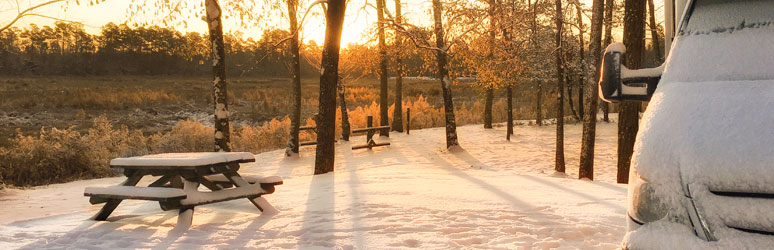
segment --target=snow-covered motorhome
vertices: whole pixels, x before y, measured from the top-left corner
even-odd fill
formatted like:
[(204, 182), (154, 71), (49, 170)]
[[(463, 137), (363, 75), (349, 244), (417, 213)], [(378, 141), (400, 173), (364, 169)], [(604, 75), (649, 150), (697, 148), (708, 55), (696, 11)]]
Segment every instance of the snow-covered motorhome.
[(610, 102), (633, 101), (650, 101), (641, 121), (631, 165), (628, 201), (628, 232), (623, 241), (623, 249), (770, 249), (774, 244), (774, 126), (774, 68), (774, 0), (665, 0), (667, 60), (660, 68), (631, 70), (620, 64), (626, 48), (621, 44), (613, 44), (605, 51), (599, 96)]

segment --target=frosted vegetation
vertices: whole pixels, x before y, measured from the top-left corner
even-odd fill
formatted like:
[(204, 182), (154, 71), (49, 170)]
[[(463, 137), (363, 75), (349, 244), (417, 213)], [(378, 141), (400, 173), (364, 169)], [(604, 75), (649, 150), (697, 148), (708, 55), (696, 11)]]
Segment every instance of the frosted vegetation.
[[(45, 128), (32, 135), (20, 134), (13, 138), (9, 146), (0, 147), (0, 171), (7, 185), (24, 186), (39, 185), (115, 175), (116, 173), (108, 168), (109, 160), (116, 157), (134, 156), (152, 153), (183, 152), (207, 152), (212, 151), (213, 128), (200, 122), (191, 120), (181, 120), (168, 131), (145, 135), (139, 130), (129, 129), (125, 126), (116, 126), (103, 115), (94, 119), (90, 129), (84, 132), (71, 127), (65, 129)], [(291, 121), (286, 117), (279, 119), (273, 119), (260, 125), (244, 125), (233, 129), (232, 136), (234, 150), (258, 153), (281, 148), (286, 144)], [(403, 107), (411, 109), (411, 130), (443, 126), (443, 110), (428, 103), (427, 98), (421, 96), (413, 100), (404, 101)], [(471, 107), (461, 106), (456, 112), (458, 125), (473, 124), (481, 122), (484, 107), (482, 103), (476, 101)], [(379, 104), (373, 103), (365, 106), (349, 109), (349, 120), (353, 128), (365, 127), (368, 114), (378, 114)], [(505, 121), (505, 103), (502, 99), (494, 104), (494, 121)], [(313, 134), (302, 133), (301, 141), (314, 140)], [(340, 114), (337, 115), (337, 137), (341, 135)], [(301, 123), (307, 125), (315, 124), (310, 117)], [(393, 113), (393, 106), (389, 108), (390, 120)], [(363, 91), (353, 91), (356, 95)]]

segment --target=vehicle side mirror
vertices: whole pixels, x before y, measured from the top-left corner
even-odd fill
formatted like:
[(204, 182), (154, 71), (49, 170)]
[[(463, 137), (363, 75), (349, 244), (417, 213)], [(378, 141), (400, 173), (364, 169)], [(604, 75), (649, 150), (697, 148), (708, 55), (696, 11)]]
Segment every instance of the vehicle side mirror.
[(600, 98), (608, 102), (633, 101), (649, 101), (654, 92), (663, 72), (663, 65), (655, 68), (631, 70), (622, 65), (623, 55), (625, 52), (625, 46), (620, 43), (613, 43), (608, 46), (605, 51), (602, 64), (602, 69), (599, 83), (600, 93)]

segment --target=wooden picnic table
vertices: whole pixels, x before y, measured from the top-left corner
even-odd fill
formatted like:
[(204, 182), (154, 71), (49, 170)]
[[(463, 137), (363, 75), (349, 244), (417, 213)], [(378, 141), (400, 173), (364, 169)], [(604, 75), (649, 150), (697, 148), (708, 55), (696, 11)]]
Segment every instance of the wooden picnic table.
[[(242, 152), (212, 152), (210, 153), (176, 153), (158, 154), (135, 157), (113, 159), (110, 164), (111, 168), (122, 169), (127, 179), (117, 186), (107, 187), (87, 187), (83, 195), (89, 196), (92, 204), (104, 204), (100, 211), (92, 218), (96, 220), (106, 220), (109, 216), (124, 199), (132, 199), (158, 201), (162, 210), (168, 210), (179, 209), (178, 224), (184, 223), (190, 225), (195, 206), (243, 198), (250, 200), (260, 211), (272, 213), (277, 211), (260, 195), (273, 193), (276, 185), (282, 184), (282, 179), (277, 176), (264, 177), (243, 177), (238, 172), (241, 163), (255, 162), (253, 154)], [(137, 187), (138, 182), (145, 176), (150, 176), (156, 178), (148, 187)], [(210, 190), (203, 191), (199, 190), (200, 185)]]

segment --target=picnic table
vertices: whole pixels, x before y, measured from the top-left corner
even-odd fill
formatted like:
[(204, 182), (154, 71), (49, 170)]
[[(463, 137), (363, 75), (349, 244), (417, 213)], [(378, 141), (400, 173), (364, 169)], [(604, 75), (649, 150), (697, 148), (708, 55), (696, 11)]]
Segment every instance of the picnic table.
[[(148, 155), (144, 156), (112, 159), (110, 163), (111, 168), (122, 169), (127, 179), (117, 186), (101, 187), (86, 187), (84, 196), (90, 196), (90, 204), (104, 204), (100, 211), (92, 218), (96, 220), (106, 220), (109, 216), (124, 199), (158, 201), (163, 211), (179, 209), (178, 226), (182, 223), (190, 225), (192, 220), (194, 206), (220, 202), (243, 198), (247, 198), (261, 211), (265, 213), (276, 213), (275, 209), (261, 195), (274, 193), (275, 185), (281, 185), (283, 181), (279, 176), (261, 177), (253, 176), (243, 177), (238, 172), (241, 163), (255, 162), (254, 154), (243, 152), (211, 152), (207, 153), (172, 153)], [(147, 187), (140, 187), (136, 186), (145, 175), (157, 178)], [(199, 191), (200, 185), (210, 190)]]

